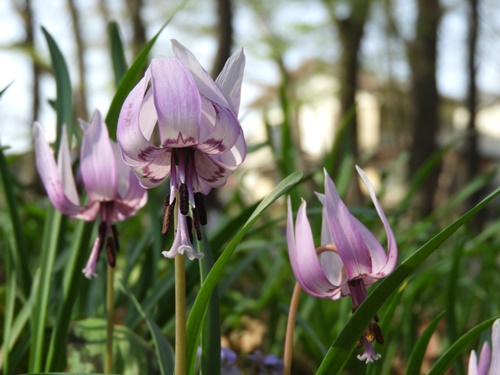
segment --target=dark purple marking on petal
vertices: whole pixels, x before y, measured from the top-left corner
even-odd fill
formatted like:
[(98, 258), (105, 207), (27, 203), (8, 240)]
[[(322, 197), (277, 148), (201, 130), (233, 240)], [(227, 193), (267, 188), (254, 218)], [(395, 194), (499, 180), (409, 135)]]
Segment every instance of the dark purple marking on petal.
[(215, 138), (211, 138), (207, 140), (202, 143), (208, 145), (215, 149), (221, 153), (225, 151), (227, 149), (223, 143), (223, 140), (216, 140)]
[(153, 146), (150, 146), (140, 151), (138, 155), (139, 160), (144, 161), (148, 161), (150, 160), (149, 156), (154, 153), (157, 149), (157, 148)]
[(212, 173), (212, 177), (208, 178), (202, 178), (206, 181), (210, 183), (214, 183), (216, 182), (225, 176), (225, 170), (222, 166), (218, 165), (215, 166), (217, 166), (217, 170), (216, 171)]
[(182, 143), (184, 145), (188, 144), (192, 145), (193, 144), (197, 144), (197, 140), (193, 137), (192, 136), (188, 137), (185, 140), (181, 132), (180, 131), (176, 139), (172, 138), (165, 139), (163, 142), (163, 147), (176, 146)]

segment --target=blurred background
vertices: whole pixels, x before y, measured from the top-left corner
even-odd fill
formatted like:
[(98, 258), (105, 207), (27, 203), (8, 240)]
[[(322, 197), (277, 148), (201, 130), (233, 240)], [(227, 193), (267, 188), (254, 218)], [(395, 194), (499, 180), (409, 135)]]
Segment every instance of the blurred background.
[[(312, 164), (320, 166), (331, 149), (337, 132), (345, 130), (347, 142), (343, 142), (340, 153), (375, 168), (369, 172), (376, 183), (384, 166), (396, 167), (391, 161), (400, 160), (397, 166), (404, 175), (411, 176), (442, 146), (449, 147), (420, 188), (419, 209), (424, 214), (431, 212), (433, 206), (479, 174), (498, 164), (500, 156), (500, 4), (494, 0), (373, 0), (321, 0), (285, 1), (205, 0), (187, 3), (175, 16), (154, 47), (152, 55), (172, 55), (168, 39), (175, 38), (192, 50), (204, 66), (216, 77), (229, 53), (242, 46), (248, 58), (243, 91), (241, 119), (249, 144), (262, 146), (248, 158), (244, 168), (250, 170), (247, 182), (261, 181), (252, 192), (258, 199), (269, 191), (275, 182), (266, 178), (273, 151), (283, 146), (282, 123), (290, 124), (288, 137), (296, 153), (281, 158), (294, 158), (296, 168), (305, 170)], [(55, 84), (51, 70), (48, 49), (40, 27), (45, 27), (55, 38), (67, 60), (74, 89), (76, 117), (88, 120), (95, 107), (106, 113), (114, 92), (114, 86), (107, 28), (108, 21), (116, 21), (120, 27), (129, 64), (180, 3), (173, 1), (3, 0), (0, 5), (0, 88), (12, 83), (0, 102), (0, 142), (9, 147), (8, 154), (22, 154), (31, 150), (31, 124), (36, 120), (42, 123), (49, 135), (54, 134), (55, 114), (48, 101), (55, 97)], [(396, 204), (407, 187), (395, 181), (388, 204)], [(355, 188), (352, 199), (357, 202)]]

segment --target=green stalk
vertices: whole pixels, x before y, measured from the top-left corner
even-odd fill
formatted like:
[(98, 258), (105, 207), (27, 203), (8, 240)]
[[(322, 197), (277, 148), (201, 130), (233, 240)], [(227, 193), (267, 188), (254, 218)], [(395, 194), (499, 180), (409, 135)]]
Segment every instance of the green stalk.
[(185, 262), (184, 255), (178, 254), (175, 258), (175, 303), (176, 329), (175, 352), (175, 375), (186, 375), (186, 304), (185, 283)]
[(107, 267), (107, 293), (106, 297), (107, 311), (107, 329), (106, 342), (105, 361), (105, 365), (104, 372), (107, 374), (111, 374), (113, 371), (113, 339), (114, 317), (114, 268), (108, 262)]
[(301, 288), (298, 282), (296, 282), (293, 292), (289, 310), (286, 331), (284, 351), (284, 366), (283, 375), (291, 375), (291, 367), (293, 351), (293, 344), (295, 325), (296, 317), (300, 296)]

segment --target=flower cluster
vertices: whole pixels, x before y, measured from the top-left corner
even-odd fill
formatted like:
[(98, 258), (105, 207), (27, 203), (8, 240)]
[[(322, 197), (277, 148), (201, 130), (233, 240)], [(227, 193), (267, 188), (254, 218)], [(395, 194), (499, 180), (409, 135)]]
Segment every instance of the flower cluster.
[[(351, 214), (341, 199), (332, 180), (325, 171), (325, 194), (317, 194), (323, 206), (323, 216), (321, 237), (320, 260), (314, 243), (311, 229), (306, 213), (306, 203), (302, 202), (298, 212), (296, 222), (294, 227), (291, 203), (288, 201), (287, 239), (289, 256), (294, 274), (302, 289), (313, 296), (335, 300), (350, 295), (355, 310), (367, 297), (366, 287), (392, 272), (397, 262), (397, 247), (394, 235), (370, 182), (365, 174), (360, 168), (356, 167), (359, 174), (369, 193), (385, 229), (388, 243), (387, 253), (371, 232)], [(372, 345), (373, 340), (383, 344), (383, 337), (378, 322), (376, 315), (360, 340), (359, 347), (364, 346), (364, 353), (357, 357), (369, 363), (381, 356), (375, 352)]]

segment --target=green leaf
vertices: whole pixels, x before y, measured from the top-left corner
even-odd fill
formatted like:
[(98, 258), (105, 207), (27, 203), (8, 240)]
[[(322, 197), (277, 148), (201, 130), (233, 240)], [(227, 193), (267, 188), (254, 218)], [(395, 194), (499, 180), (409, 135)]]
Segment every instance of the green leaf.
[(118, 87), (121, 81), (127, 70), (127, 65), (123, 45), (119, 29), (117, 22), (111, 21), (108, 26), (108, 31), (110, 39), (111, 49), (111, 58), (112, 62), (115, 81), (115, 85)]
[(28, 261), (30, 258), (28, 254), (22, 224), (19, 215), (17, 201), (14, 192), (14, 183), (11, 176), (3, 150), (0, 150), (0, 174), (2, 181), (3, 190), (5, 199), (4, 200), (14, 233), (13, 255), (14, 259), (13, 259), (20, 286), (25, 296), (28, 296), (30, 292), (31, 282), (31, 273), (29, 267)]
[(373, 291), (354, 313), (332, 344), (327, 354), (323, 360), (316, 374), (326, 374), (331, 375), (340, 373), (351, 356), (358, 338), (362, 335), (364, 330), (385, 301), (414, 270), (436, 249), (468, 220), (495, 197), (500, 193), (500, 187), (490, 194), (472, 209), (463, 215), (457, 220), (432, 238), (408, 258), (387, 277), (379, 282)]
[(57, 132), (57, 137), (55, 145), (55, 151), (59, 150), (60, 139), (62, 132), (62, 126), (65, 124), (68, 130), (69, 135), (73, 134), (76, 138), (79, 144), (81, 144), (81, 137), (75, 126), (73, 119), (73, 96), (70, 78), (66, 62), (57, 44), (48, 31), (42, 26), (42, 31), (46, 39), (51, 57), (52, 61), (53, 71), (56, 82), (56, 96)]
[(44, 237), (42, 243), (42, 252), (40, 270), (41, 275), (40, 282), (33, 286), (32, 291), (35, 291), (35, 300), (33, 308), (32, 323), (32, 330), (30, 351), (29, 370), (33, 372), (39, 372), (42, 368), (42, 360), (45, 356), (45, 344), (44, 340), (45, 336), (47, 311), (51, 284), (52, 272), (55, 258), (59, 244), (60, 232), (62, 225), (62, 215), (52, 207), (51, 208), (47, 217), (47, 221), (44, 232)]
[(55, 326), (53, 330), (45, 367), (46, 371), (63, 369), (65, 365), (64, 360), (64, 356), (59, 355), (60, 348), (66, 347), (66, 343), (69, 326), (72, 314), (73, 307), (79, 294), (80, 285), (85, 279), (82, 273), (86, 258), (89, 253), (90, 240), (94, 225), (94, 222), (88, 223), (81, 221), (77, 225), (74, 236), (75, 240), (73, 246), (70, 250), (70, 258), (65, 268), (63, 286), (63, 296), (55, 322)]
[(139, 80), (143, 73), (143, 69), (148, 59), (148, 55), (162, 31), (170, 22), (178, 11), (184, 7), (187, 4), (188, 0), (183, 0), (170, 16), (153, 38), (148, 42), (121, 80), (117, 90), (113, 98), (105, 120), (109, 130), (109, 134), (112, 139), (116, 140), (116, 133), (119, 115), (122, 105), (129, 93), (134, 87)]
[(16, 289), (17, 285), (16, 278), (16, 273), (12, 263), (11, 249), (7, 248), (5, 253), (6, 259), (6, 272), (7, 290), (4, 311), (4, 322), (3, 343), (8, 347), (2, 348), (3, 358), (3, 368), (4, 374), (8, 374), (11, 372), (9, 368), (9, 355), (10, 347), (5, 344), (11, 342), (11, 331), (14, 313), (14, 310), (16, 298)]
[(160, 370), (162, 375), (169, 375), (174, 373), (174, 352), (170, 344), (166, 339), (161, 330), (157, 325), (154, 320), (147, 315), (142, 308), (139, 302), (135, 297), (123, 284), (119, 279), (117, 283), (119, 289), (130, 299), (142, 317), (146, 322), (155, 346), (157, 358), (160, 365)]
[(192, 373), (194, 366), (197, 344), (201, 332), (202, 324), (212, 293), (220, 277), (225, 266), (228, 262), (232, 254), (246, 233), (266, 208), (282, 195), (297, 184), (302, 177), (302, 172), (295, 172), (283, 180), (259, 205), (243, 227), (228, 245), (223, 252), (208, 275), (199, 292), (196, 298), (189, 316), (187, 324), (187, 340), (186, 355), (187, 367)]
[(495, 320), (499, 318), (498, 316), (489, 319), (481, 323), (473, 328), (461, 337), (454, 343), (450, 346), (446, 352), (437, 360), (432, 368), (427, 375), (437, 375), (444, 374), (446, 371), (452, 364), (456, 357), (462, 353), (465, 350), (480, 336), (483, 331), (491, 326)]
[(420, 370), (424, 356), (431, 338), (434, 333), (437, 326), (439, 322), (445, 313), (444, 311), (434, 318), (431, 322), (426, 328), (416, 343), (412, 351), (407, 364), (407, 375), (418, 375), (421, 373)]

